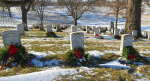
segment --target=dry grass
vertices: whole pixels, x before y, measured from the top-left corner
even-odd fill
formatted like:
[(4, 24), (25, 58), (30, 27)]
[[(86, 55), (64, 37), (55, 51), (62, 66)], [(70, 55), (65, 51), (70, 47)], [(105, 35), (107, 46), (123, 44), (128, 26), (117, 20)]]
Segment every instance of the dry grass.
[[(115, 81), (134, 81), (133, 78), (134, 80), (134, 76), (133, 76), (129, 74), (128, 74), (127, 70), (119, 70), (108, 68), (96, 68), (91, 72), (82, 72), (75, 75), (67, 76), (62, 76), (62, 79), (56, 81), (112, 81), (110, 80)], [(75, 77), (76, 75), (80, 75), (82, 77)]]
[(92, 47), (88, 47), (84, 48), (86, 49), (86, 51), (96, 50), (100, 51), (109, 50), (119, 50), (119, 48), (114, 47), (110, 47), (102, 46), (104, 47), (96, 46), (90, 46)]
[(40, 68), (34, 67), (23, 67), (25, 68), (21, 67), (14, 67), (8, 70), (6, 70), (0, 71), (0, 77), (5, 76), (9, 76), (16, 75), (29, 73), (34, 72), (40, 71)]
[[(38, 29), (32, 29), (34, 30), (26, 31), (26, 36), (29, 37), (46, 37), (46, 32), (44, 31), (42, 31)], [(61, 36), (67, 36), (68, 34), (69, 33), (60, 32), (56, 32), (55, 31), (56, 35)]]
[(50, 51), (66, 51), (70, 49), (69, 47), (64, 47), (56, 45), (48, 46), (40, 46), (36, 45), (38, 46), (31, 46), (31, 49), (29, 50), (37, 51), (37, 52)]
[(35, 40), (37, 41), (30, 41), (24, 42), (24, 44), (28, 43), (26, 44), (33, 44), (31, 45), (38, 44), (38, 45), (41, 44), (39, 45), (50, 44), (69, 44), (69, 41), (63, 41), (59, 40), (55, 41), (57, 40), (45, 41), (39, 41)]

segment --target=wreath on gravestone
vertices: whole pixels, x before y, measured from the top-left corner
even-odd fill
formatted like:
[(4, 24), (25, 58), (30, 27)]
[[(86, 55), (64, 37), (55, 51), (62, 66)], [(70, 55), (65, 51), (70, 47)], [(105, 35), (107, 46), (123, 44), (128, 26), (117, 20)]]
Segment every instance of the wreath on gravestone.
[(88, 61), (88, 54), (85, 54), (85, 53), (84, 49), (80, 48), (76, 48), (76, 49), (69, 51), (66, 53), (66, 60), (68, 64), (73, 66), (77, 66), (84, 65), (82, 66), (87, 65)]
[(133, 62), (142, 60), (141, 59), (141, 57), (138, 52), (134, 47), (130, 46), (127, 46), (123, 48), (123, 55), (122, 53), (123, 57), (125, 57), (126, 58), (128, 62)]
[(28, 61), (26, 60), (29, 60), (29, 56), (28, 58), (27, 53), (25, 47), (21, 45), (10, 45), (6, 47), (0, 49), (0, 63), (2, 64), (0, 64), (2, 67), (5, 66), (3, 67), (8, 66), (10, 65), (8, 64), (17, 63), (17, 65), (19, 65), (23, 66), (29, 63), (27, 63)]

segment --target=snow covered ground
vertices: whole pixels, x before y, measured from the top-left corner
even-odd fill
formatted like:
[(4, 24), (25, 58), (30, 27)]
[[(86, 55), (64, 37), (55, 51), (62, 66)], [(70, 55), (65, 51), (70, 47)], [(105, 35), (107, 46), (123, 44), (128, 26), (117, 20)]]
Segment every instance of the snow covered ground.
[(78, 73), (76, 69), (64, 69), (57, 67), (53, 67), (55, 68), (50, 68), (50, 69), (38, 72), (37, 72), (26, 74), (17, 75), (13, 76), (5, 77), (0, 77), (0, 81), (52, 81), (58, 77), (58, 76), (65, 75), (72, 75)]

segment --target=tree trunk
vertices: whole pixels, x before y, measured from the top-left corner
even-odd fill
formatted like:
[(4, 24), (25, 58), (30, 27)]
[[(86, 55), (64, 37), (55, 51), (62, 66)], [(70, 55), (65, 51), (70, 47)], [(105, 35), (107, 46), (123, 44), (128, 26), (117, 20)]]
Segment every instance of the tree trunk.
[(137, 34), (138, 32), (137, 37), (141, 37), (141, 10), (142, 0), (128, 0), (128, 8), (126, 14), (127, 12), (127, 19), (125, 28), (125, 32), (127, 33), (131, 33), (133, 29), (134, 30), (137, 30)]
[(119, 12), (119, 8), (117, 8), (116, 13), (116, 18), (115, 25), (115, 29), (119, 28), (117, 27), (118, 25), (118, 20)]
[(25, 25), (25, 28), (23, 28), (27, 31), (28, 31), (27, 18), (27, 12), (28, 12), (25, 7), (26, 6), (21, 6), (22, 14), (22, 23), (26, 24)]
[(43, 19), (41, 19), (40, 30), (44, 31), (42, 30), (44, 30)]
[(10, 7), (8, 7), (9, 17), (13, 17), (12, 16), (11, 12)]
[(74, 19), (74, 25), (77, 26), (77, 19)]

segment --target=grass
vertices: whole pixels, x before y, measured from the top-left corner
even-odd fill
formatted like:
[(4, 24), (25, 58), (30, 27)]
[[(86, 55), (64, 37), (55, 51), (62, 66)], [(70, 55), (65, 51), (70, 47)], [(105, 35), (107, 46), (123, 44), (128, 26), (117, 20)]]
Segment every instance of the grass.
[(87, 52), (88, 51), (95, 50), (101, 51), (108, 50), (119, 50), (119, 48), (113, 47), (101, 46), (103, 47), (97, 46), (89, 46), (85, 48)]
[[(145, 75), (144, 77), (150, 79), (149, 75), (150, 77), (150, 65), (146, 65), (144, 66), (140, 66), (137, 68), (137, 72)], [(141, 78), (141, 77), (140, 76), (140, 78)]]
[(13, 30), (17, 28), (12, 28), (8, 27), (7, 29), (7, 27), (3, 28), (5, 27), (0, 27), (0, 32), (11, 30)]
[[(42, 31), (38, 29), (34, 29), (30, 31), (26, 31), (26, 36), (29, 37), (46, 37), (46, 32), (44, 31)], [(56, 35), (61, 36), (67, 36), (68, 34), (69, 33), (60, 32), (56, 32), (55, 31)]]
[(40, 46), (36, 45), (38, 46), (31, 46), (31, 49), (29, 50), (40, 52), (46, 51), (44, 52), (53, 51), (66, 51), (70, 49), (69, 47), (64, 47), (56, 45), (48, 46)]
[(9, 76), (16, 75), (29, 73), (34, 72), (40, 71), (40, 68), (34, 67), (13, 67), (13, 68), (6, 70), (0, 71), (0, 77)]
[(66, 56), (65, 54), (55, 54), (53, 55), (49, 55), (45, 57), (40, 59), (41, 61), (45, 61), (54, 59), (61, 60), (65, 60)]
[[(128, 71), (126, 70), (119, 70), (107, 68), (102, 68), (94, 67), (94, 70), (93, 68), (92, 73), (85, 72), (81, 72), (75, 75), (70, 75), (62, 76), (60, 80), (57, 81), (107, 81), (111, 80), (118, 81), (132, 81), (136, 78), (144, 78), (142, 77), (136, 76), (132, 74), (128, 74)], [(26, 37), (23, 38), (28, 39), (33, 37), (37, 37), (39, 38), (41, 37), (50, 39), (49, 41), (45, 40), (36, 40), (32, 41), (28, 40), (27, 41), (23, 41), (23, 45), (28, 45), (26, 44), (32, 45), (26, 48), (26, 49), (39, 52), (44, 52), (53, 51), (51, 52), (59, 51), (63, 51), (65, 52), (70, 49), (69, 43), (70, 44), (69, 40), (65, 40), (58, 38), (52, 38), (46, 37), (46, 32), (38, 30), (34, 30), (32, 31), (27, 31), (26, 33)], [(95, 40), (90, 40), (86, 39), (85, 42), (86, 47), (85, 48), (86, 51), (96, 50), (101, 51), (118, 50), (119, 52), (120, 41), (113, 41)], [(0, 71), (0, 77), (5, 76), (9, 76), (14, 75), (23, 74), (40, 71), (41, 69), (42, 68), (32, 67), (13, 67), (13, 68), (6, 70)], [(105, 54), (105, 55), (101, 57), (101, 58), (97, 63), (97, 64), (101, 63), (105, 63), (116, 59), (121, 56), (119, 56), (114, 54)], [(150, 65), (143, 65), (145, 66), (140, 66), (137, 68), (137, 72), (144, 74), (144, 77), (150, 79)], [(64, 54), (57, 54), (53, 55), (49, 55), (39, 60), (44, 61), (55, 59), (60, 60), (66, 60), (66, 55)], [(137, 47), (138, 50), (150, 50), (149, 44), (150, 42), (146, 41), (140, 41), (132, 43), (135, 46), (143, 46), (141, 47)], [(60, 32), (56, 32), (57, 35), (64, 36), (69, 36), (69, 34), (67, 33)], [(75, 79), (73, 79), (76, 75), (80, 75), (83, 77), (79, 77)], [(0, 27), (0, 30), (10, 30), (8, 29), (2, 29)], [(148, 56), (149, 58), (149, 54), (144, 54), (144, 56)], [(62, 46), (65, 44), (67, 44), (67, 46)], [(68, 67), (66, 64), (64, 67)], [(146, 46), (148, 47), (144, 47), (145, 46)], [(78, 66), (77, 68), (79, 68)], [(51, 45), (48, 45), (49, 44)], [(45, 46), (46, 45), (48, 46)]]
[[(127, 70), (119, 70), (108, 68), (95, 68), (95, 69), (89, 72), (84, 72), (86, 71), (77, 74), (68, 76), (61, 76), (63, 77), (59, 80), (56, 81), (134, 81), (134, 77), (135, 78), (133, 75), (129, 74), (128, 74)], [(76, 75), (79, 75), (83, 77), (81, 77), (75, 78)]]
[(59, 40), (55, 41), (57, 40), (53, 41), (55, 40), (47, 41), (42, 40), (44, 41), (40, 41), (34, 40), (36, 41), (26, 41), (22, 44), (26, 44), (26, 43), (34, 45), (35, 44), (39, 44), (37, 45), (41, 44), (39, 45), (48, 44), (70, 44), (69, 41), (65, 41)]
[(32, 36), (30, 37), (45, 37), (46, 36), (46, 32), (35, 29), (35, 30), (30, 31), (26, 31), (26, 36), (28, 37)]

